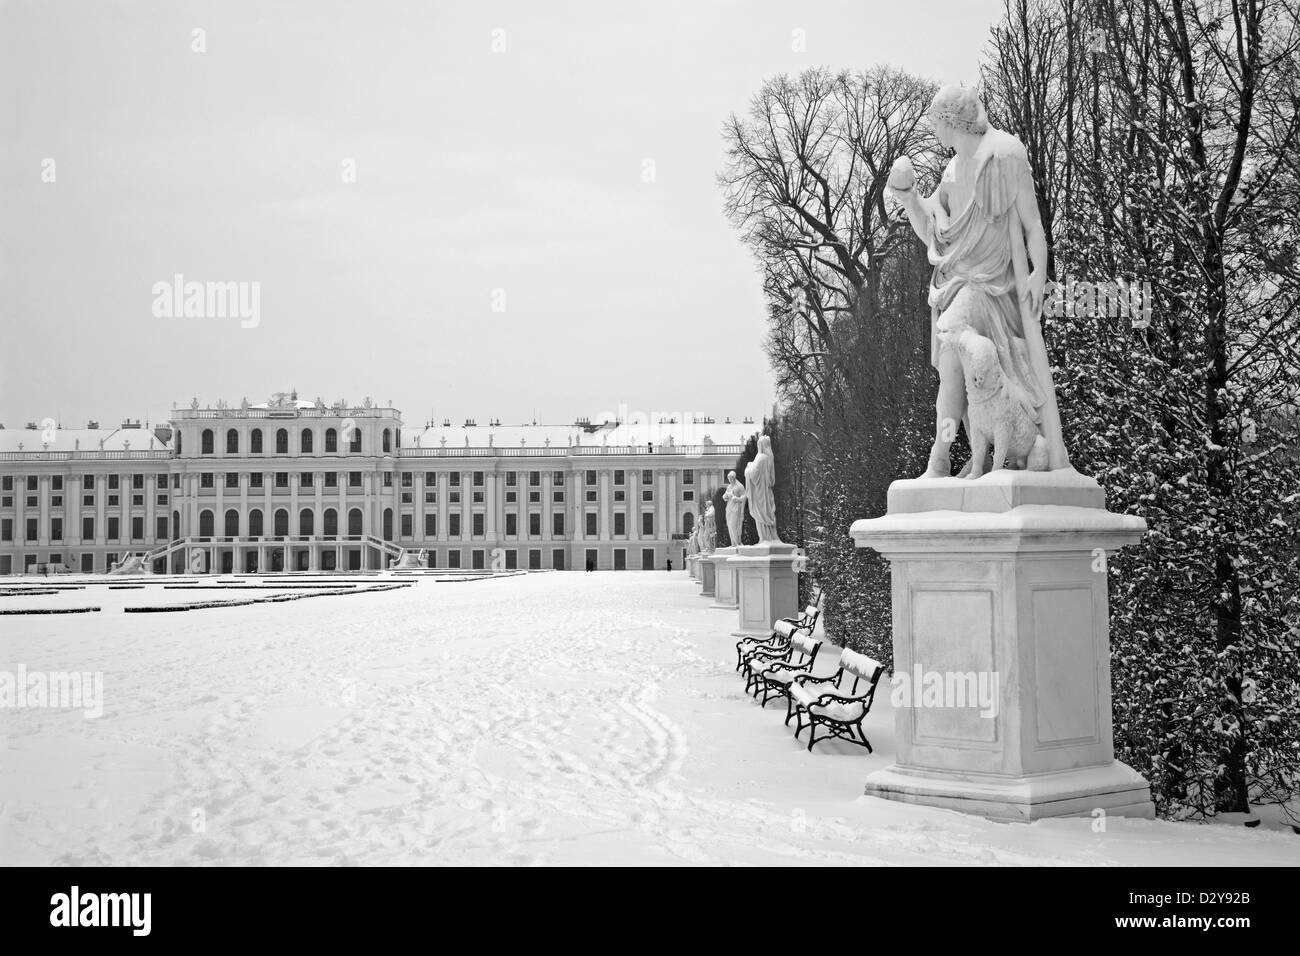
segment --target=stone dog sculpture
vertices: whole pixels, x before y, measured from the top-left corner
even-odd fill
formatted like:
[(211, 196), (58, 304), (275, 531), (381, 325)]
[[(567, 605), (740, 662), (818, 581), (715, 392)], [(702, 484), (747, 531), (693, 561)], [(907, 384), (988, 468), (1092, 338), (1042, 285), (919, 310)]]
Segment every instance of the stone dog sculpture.
[(1003, 374), (997, 349), (992, 340), (974, 330), (959, 313), (949, 312), (940, 318), (937, 329), (942, 347), (954, 350), (961, 364), (967, 396), (971, 452), (970, 479), (983, 475), (990, 439), (993, 447), (991, 471), (1004, 467), (1040, 471), (1049, 470), (1048, 447), (1038, 427), (1039, 418), (1032, 399)]

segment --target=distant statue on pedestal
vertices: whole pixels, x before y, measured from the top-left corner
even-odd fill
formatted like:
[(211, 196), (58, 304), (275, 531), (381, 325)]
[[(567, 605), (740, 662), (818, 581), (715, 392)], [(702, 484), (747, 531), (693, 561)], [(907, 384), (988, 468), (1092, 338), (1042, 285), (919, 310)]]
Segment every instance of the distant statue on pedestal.
[(770, 437), (762, 434), (758, 440), (758, 456), (745, 467), (745, 483), (749, 510), (756, 523), (760, 544), (771, 543), (781, 544), (777, 530), (775, 508), (775, 470)]
[(726, 505), (725, 518), (732, 548), (741, 546), (746, 494), (745, 486), (737, 480), (736, 471), (728, 471), (727, 478), (728, 484), (723, 496)]

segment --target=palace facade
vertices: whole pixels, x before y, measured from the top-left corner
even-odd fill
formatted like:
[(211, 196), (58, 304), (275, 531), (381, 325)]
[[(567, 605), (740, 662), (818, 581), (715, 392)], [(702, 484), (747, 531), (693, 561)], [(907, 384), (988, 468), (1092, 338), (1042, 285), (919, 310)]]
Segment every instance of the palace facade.
[(667, 560), (679, 562), (707, 491), (721, 482), (757, 426), (752, 419), (719, 422), (699, 416), (591, 423), (583, 418), (566, 426), (431, 423), (411, 431), (393, 407), (300, 401), (295, 392), (258, 405), (174, 408), (169, 424), (151, 429), (132, 422), (112, 427), (0, 429), (0, 574), (42, 573), (48, 569), (98, 573), (133, 555), (154, 573), (328, 572), (387, 568), (402, 554), (436, 568), (663, 569)]

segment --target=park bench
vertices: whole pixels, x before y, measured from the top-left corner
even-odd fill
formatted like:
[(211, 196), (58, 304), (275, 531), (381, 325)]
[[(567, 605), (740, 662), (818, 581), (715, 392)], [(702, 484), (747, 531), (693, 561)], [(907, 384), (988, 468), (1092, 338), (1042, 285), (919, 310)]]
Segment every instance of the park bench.
[(765, 706), (772, 695), (785, 696), (797, 676), (810, 674), (818, 653), (824, 641), (804, 634), (793, 634), (784, 650), (757, 651), (750, 658), (746, 666), (746, 691), (758, 698), (761, 691), (761, 705)]
[(822, 596), (820, 593), (798, 617), (780, 619), (774, 626), (772, 635), (768, 638), (747, 637), (737, 643), (737, 671), (744, 673), (747, 661), (756, 651), (783, 651), (789, 644), (791, 638), (796, 634), (812, 635), (821, 612)]
[(815, 677), (808, 673), (797, 674), (787, 693), (788, 707), (786, 725), (792, 717), (796, 718), (796, 739), (804, 726), (805, 715), (810, 732), (809, 752), (817, 741), (816, 730), (820, 725), (829, 732), (821, 738), (838, 737), (863, 746), (871, 753), (872, 748), (862, 729), (862, 722), (871, 707), (879, 680), (885, 667), (875, 660), (846, 648), (842, 652), (836, 674), (824, 677)]

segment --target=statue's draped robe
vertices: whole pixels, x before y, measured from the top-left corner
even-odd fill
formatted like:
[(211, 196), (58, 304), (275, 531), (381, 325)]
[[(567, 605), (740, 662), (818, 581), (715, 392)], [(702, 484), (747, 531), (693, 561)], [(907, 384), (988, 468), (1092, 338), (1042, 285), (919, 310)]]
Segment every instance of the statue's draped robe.
[[(1025, 340), (1012, 256), (1011, 216), (1017, 215), (1015, 201), (1023, 177), (1031, 176), (1023, 145), (1015, 136), (990, 128), (973, 157), (977, 169), (970, 203), (961, 211), (949, 210), (951, 219), (945, 228), (932, 221), (927, 254), (934, 267), (928, 299), (931, 306), (932, 364), (938, 368), (940, 347), (937, 331), (938, 317), (950, 309), (957, 310), (971, 327), (994, 342), (1004, 376), (1035, 422), (1039, 421), (1038, 409), (1047, 397), (1032, 368)], [(943, 172), (945, 182), (955, 182), (955, 156)]]
[(772, 455), (761, 453), (745, 467), (745, 472), (748, 507), (757, 524), (775, 527), (776, 523), (774, 495), (775, 478)]

